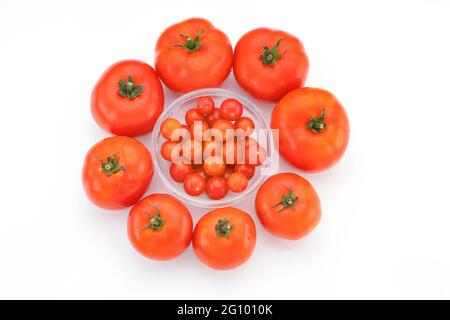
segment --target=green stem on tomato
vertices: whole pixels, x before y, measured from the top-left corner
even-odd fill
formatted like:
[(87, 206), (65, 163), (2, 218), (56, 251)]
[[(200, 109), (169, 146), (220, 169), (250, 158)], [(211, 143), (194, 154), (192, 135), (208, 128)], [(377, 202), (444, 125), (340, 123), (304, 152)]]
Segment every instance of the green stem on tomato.
[(202, 44), (202, 42), (200, 42), (200, 38), (205, 32), (205, 30), (203, 30), (193, 39), (186, 35), (181, 34), (180, 36), (184, 38), (185, 39), (185, 43), (183, 44), (176, 44), (175, 47), (181, 47), (185, 49), (187, 51), (192, 53), (193, 52), (198, 51)]
[(321, 132), (327, 128), (327, 124), (325, 122), (326, 109), (323, 109), (321, 113), (320, 117), (312, 117), (311, 119), (307, 124), (308, 130), (309, 128), (312, 132), (317, 133)]
[(229, 237), (233, 226), (226, 217), (225, 219), (220, 219), (215, 226), (215, 230), (218, 237)]
[(285, 210), (286, 209), (290, 208), (294, 209), (295, 208), (295, 204), (298, 200), (299, 198), (297, 195), (293, 194), (291, 189), (287, 189), (289, 193), (282, 195), (281, 201), (276, 204), (272, 207), (274, 208), (282, 206), (280, 207), (283, 207), (277, 212), (281, 212)]
[(143, 91), (143, 86), (134, 84), (132, 77), (129, 74), (127, 81), (120, 79), (118, 85), (119, 83), (119, 86), (118, 93), (123, 97), (127, 98), (131, 100), (141, 95)]
[(268, 49), (270, 48), (266, 46), (263, 47), (264, 52), (260, 55), (260, 59), (261, 59), (264, 65), (274, 65), (277, 60), (281, 58), (281, 54), (278, 53), (279, 46), (281, 39), (279, 39), (273, 47), (272, 49)]
[(151, 229), (157, 231), (161, 230), (165, 224), (165, 222), (162, 218), (160, 212), (160, 211), (157, 207), (153, 206), (153, 207), (156, 211), (156, 215), (150, 215), (150, 213), (146, 212), (144, 213), (146, 214), (148, 218), (150, 223), (143, 228), (145, 229)]

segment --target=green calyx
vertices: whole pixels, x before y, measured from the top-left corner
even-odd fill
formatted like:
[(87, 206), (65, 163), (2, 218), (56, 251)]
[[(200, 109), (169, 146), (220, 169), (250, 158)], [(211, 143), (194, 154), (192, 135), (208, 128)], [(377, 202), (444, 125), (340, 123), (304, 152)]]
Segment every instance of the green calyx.
[(113, 155), (108, 157), (106, 161), (101, 160), (101, 168), (104, 173), (108, 176), (110, 176), (120, 171), (126, 172), (124, 171), (126, 171), (124, 166), (119, 163), (119, 159), (116, 153)]
[(180, 36), (184, 38), (185, 40), (185, 44), (176, 44), (175, 47), (181, 47), (185, 49), (185, 50), (189, 52), (193, 52), (198, 51), (202, 44), (200, 41), (200, 37), (206, 32), (203, 30), (193, 39), (186, 35), (181, 34)]
[(294, 195), (292, 192), (292, 190), (288, 189), (288, 193), (283, 195), (281, 201), (273, 206), (273, 208), (280, 207), (281, 205), (281, 209), (278, 210), (278, 212), (281, 212), (285, 210), (286, 209), (290, 208), (294, 209), (295, 208), (295, 204), (298, 200), (299, 199), (298, 196)]
[(317, 133), (321, 132), (327, 128), (327, 124), (325, 122), (326, 109), (323, 109), (321, 113), (320, 117), (312, 117), (311, 119), (307, 124), (308, 130), (309, 128), (312, 132)]
[(276, 43), (271, 50), (266, 46), (263, 47), (264, 52), (260, 55), (260, 59), (261, 59), (264, 65), (274, 65), (274, 64), (277, 60), (281, 58), (281, 54), (278, 53), (279, 46), (281, 39), (276, 42)]
[(229, 237), (233, 226), (226, 217), (225, 219), (220, 219), (215, 226), (215, 230), (218, 237)]
[(134, 84), (132, 77), (129, 74), (127, 81), (125, 81), (121, 79), (119, 81), (119, 88), (118, 92), (122, 97), (127, 98), (131, 100), (141, 95), (143, 91), (143, 86)]
[(148, 218), (150, 223), (143, 228), (145, 229), (151, 229), (157, 231), (161, 230), (165, 224), (164, 220), (162, 218), (159, 210), (157, 207), (153, 207), (156, 211), (156, 215), (151, 215), (150, 213), (146, 212), (144, 213), (146, 214)]

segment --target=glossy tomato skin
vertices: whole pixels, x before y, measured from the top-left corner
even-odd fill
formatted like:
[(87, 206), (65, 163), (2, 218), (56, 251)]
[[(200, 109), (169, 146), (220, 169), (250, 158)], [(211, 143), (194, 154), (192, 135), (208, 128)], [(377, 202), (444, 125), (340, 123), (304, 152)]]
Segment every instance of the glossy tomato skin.
[[(164, 96), (161, 83), (154, 69), (149, 65), (143, 62), (135, 60), (124, 60), (114, 64), (105, 71), (94, 87), (91, 97), (91, 112), (98, 125), (105, 130), (116, 135), (137, 136), (150, 132), (153, 128), (157, 119), (163, 110), (164, 104)], [(119, 80), (127, 81), (130, 75), (134, 84), (142, 86), (142, 93), (132, 99), (123, 96), (119, 94)]]
[(228, 190), (227, 181), (224, 177), (214, 176), (207, 180), (205, 189), (206, 193), (210, 199), (217, 200), (224, 198), (228, 193)]
[[(307, 76), (309, 65), (308, 59), (302, 44), (299, 39), (292, 35), (283, 31), (269, 29), (267, 28), (259, 28), (248, 32), (241, 37), (236, 46), (234, 56), (233, 73), (238, 83), (246, 90), (252, 94), (255, 98), (268, 101), (277, 101), (284, 95), (290, 91), (304, 85)], [(264, 64), (261, 55), (264, 54), (264, 47), (273, 48), (280, 39), (278, 51), (277, 52), (281, 57), (270, 65)]]
[[(93, 146), (88, 152), (85, 158), (82, 174), (83, 185), (88, 198), (97, 206), (104, 209), (115, 210), (123, 209), (132, 205), (138, 201), (148, 188), (153, 176), (154, 169), (152, 159), (150, 154), (144, 145), (134, 138), (123, 136), (116, 136), (104, 139)], [(113, 173), (103, 169), (108, 163), (108, 157), (114, 161), (117, 160), (117, 172)]]
[[(265, 229), (275, 236), (291, 240), (297, 240), (309, 234), (316, 226), (320, 222), (321, 212), (320, 200), (314, 189), (309, 182), (296, 174), (292, 173), (281, 173), (270, 177), (262, 184), (257, 193), (255, 200), (255, 209), (261, 223)], [(280, 202), (290, 191), (292, 196), (297, 198), (294, 202), (293, 207), (285, 207)]]
[[(213, 210), (204, 215), (198, 222), (194, 229), (193, 238), (193, 248), (198, 258), (209, 267), (219, 270), (225, 270), (237, 267), (247, 261), (253, 252), (256, 242), (256, 229), (252, 218), (248, 214), (241, 210), (230, 207)], [(228, 236), (218, 236), (216, 226), (220, 220), (226, 219), (228, 223), (232, 225)]]
[[(128, 236), (131, 243), (136, 250), (143, 255), (151, 259), (158, 260), (167, 260), (175, 258), (184, 252), (191, 242), (193, 225), (191, 215), (188, 209), (182, 203), (172, 196), (165, 194), (152, 194), (138, 202), (131, 210), (128, 217)], [(159, 217), (163, 222), (162, 227), (156, 227), (152, 225), (151, 218), (158, 216), (159, 211)]]
[[(186, 92), (209, 87), (218, 87), (227, 77), (231, 71), (233, 56), (232, 48), (228, 37), (221, 31), (213, 26), (208, 20), (200, 18), (192, 18), (173, 25), (169, 27), (162, 33), (157, 42), (155, 52), (155, 64), (158, 74), (164, 83), (172, 90), (179, 92)], [(196, 50), (191, 52), (180, 46), (187, 43), (185, 36), (195, 39), (200, 34), (199, 41), (201, 44)]]
[[(273, 110), (271, 118), (271, 125), (272, 129), (279, 129), (279, 152), (287, 161), (297, 168), (307, 172), (317, 172), (325, 170), (335, 164), (343, 155), (348, 144), (350, 131), (348, 118), (344, 108), (339, 102), (334, 95), (325, 90), (316, 88), (300, 88), (289, 93), (280, 100)], [(313, 117), (320, 117), (324, 109), (325, 111), (324, 121), (327, 127), (320, 132), (314, 132), (308, 128), (308, 124)]]

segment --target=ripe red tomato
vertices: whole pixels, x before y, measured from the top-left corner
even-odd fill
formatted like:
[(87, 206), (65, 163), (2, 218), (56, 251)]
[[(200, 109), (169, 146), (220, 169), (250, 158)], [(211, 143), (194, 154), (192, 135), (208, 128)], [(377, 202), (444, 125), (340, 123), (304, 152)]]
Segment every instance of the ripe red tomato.
[(216, 120), (220, 119), (220, 113), (218, 108), (214, 108), (210, 114), (206, 115), (206, 120), (209, 126), (211, 127)]
[(204, 116), (200, 113), (198, 109), (189, 109), (185, 114), (185, 121), (188, 127), (192, 126), (195, 123), (193, 122), (199, 121), (203, 122), (205, 120)]
[(256, 242), (256, 229), (252, 218), (245, 212), (236, 208), (228, 207), (213, 210), (201, 217), (194, 229), (193, 238), (193, 247), (196, 254), (199, 259), (208, 266), (214, 269), (224, 270), (234, 268), (242, 264), (249, 259), (254, 249)]
[(203, 163), (203, 168), (206, 174), (210, 176), (222, 176), (224, 173), (226, 168), (226, 164), (224, 162), (222, 157), (220, 156), (212, 156), (207, 158), (206, 158)]
[(239, 130), (240, 129), (244, 132), (245, 136), (250, 136), (254, 130), (255, 129), (255, 125), (252, 119), (248, 117), (240, 117), (235, 123), (235, 130)]
[(234, 168), (234, 172), (240, 173), (239, 172), (244, 174), (249, 181), (254, 175), (255, 173), (255, 167), (253, 166), (248, 165), (244, 164), (237, 164)]
[(138, 202), (131, 210), (128, 217), (128, 236), (131, 243), (136, 250), (143, 255), (151, 259), (158, 260), (167, 260), (175, 258), (184, 252), (191, 242), (193, 225), (191, 215), (189, 211), (182, 203), (172, 196), (165, 194), (152, 194)]
[(230, 191), (237, 193), (243, 191), (247, 188), (248, 184), (248, 180), (246, 176), (242, 173), (238, 172), (233, 172), (227, 179), (227, 185)]
[(169, 170), (171, 177), (177, 182), (183, 182), (186, 177), (188, 174), (193, 172), (192, 164), (188, 163), (178, 162), (180, 163), (172, 163)]
[(347, 146), (349, 138), (349, 122), (345, 110), (336, 97), (326, 90), (315, 88), (300, 88), (289, 93), (280, 100), (273, 110), (271, 120), (271, 129), (279, 129), (279, 150), (281, 155), (294, 166), (304, 171), (311, 172), (316, 172), (324, 170), (335, 164), (343, 155)]
[(243, 35), (238, 42), (235, 49), (233, 70), (235, 78), (239, 84), (256, 98), (269, 101), (277, 101), (284, 95), (292, 90), (303, 86), (308, 72), (309, 63), (302, 44), (299, 39), (292, 35), (282, 31), (265, 28), (257, 28)]
[(168, 140), (171, 140), (172, 133), (176, 130), (179, 129), (183, 128), (182, 127), (181, 123), (176, 119), (174, 118), (166, 118), (162, 123), (160, 128), (160, 132), (163, 137)]
[(208, 179), (206, 183), (206, 190), (205, 188), (206, 193), (210, 199), (217, 200), (224, 198), (227, 194), (228, 193), (228, 189), (226, 179), (220, 176), (216, 176)]
[(292, 173), (281, 173), (270, 177), (263, 183), (257, 193), (255, 200), (255, 206), (256, 212), (263, 226), (271, 233), (276, 236), (292, 240), (296, 240), (310, 233), (320, 221), (321, 213), (320, 201), (318, 196), (314, 189), (309, 182), (296, 174)]
[(197, 173), (190, 173), (185, 177), (184, 182), (184, 189), (186, 193), (193, 196), (197, 196), (203, 193), (205, 189), (206, 185), (206, 181), (204, 177), (201, 174)]
[(197, 108), (200, 113), (206, 116), (207, 115), (213, 112), (215, 105), (214, 101), (211, 97), (207, 96), (202, 96), (204, 97), (200, 97), (197, 101)]
[(227, 77), (231, 71), (233, 56), (232, 48), (228, 37), (221, 31), (213, 26), (209, 21), (199, 18), (192, 18), (173, 25), (168, 28), (162, 33), (157, 42), (155, 51), (155, 64), (157, 72), (163, 82), (172, 90), (180, 92), (186, 92), (208, 87), (218, 87)]
[(223, 141), (227, 141), (233, 138), (234, 136), (234, 125), (228, 120), (222, 119), (218, 119), (212, 124), (211, 128), (219, 130), (220, 133), (223, 140)]
[[(177, 162), (181, 156), (181, 145), (176, 141), (165, 141), (161, 146), (161, 154), (162, 158), (168, 161)], [(174, 156), (175, 158), (172, 157)]]
[(82, 175), (83, 185), (88, 198), (96, 205), (104, 209), (116, 210), (125, 208), (134, 204), (146, 191), (152, 179), (154, 170), (152, 159), (150, 154), (144, 145), (134, 138), (122, 136), (115, 136), (103, 140), (94, 145), (88, 152), (85, 158)]
[(164, 96), (161, 83), (156, 73), (152, 67), (143, 62), (135, 60), (124, 60), (114, 64), (105, 71), (96, 84), (91, 95), (91, 112), (98, 125), (105, 130), (117, 135), (135, 136), (144, 134), (150, 132), (153, 128), (157, 119), (163, 110), (164, 104)]
[(221, 118), (232, 121), (234, 121), (240, 118), (243, 112), (243, 106), (238, 100), (231, 98), (229, 98), (224, 100), (221, 104), (219, 111)]

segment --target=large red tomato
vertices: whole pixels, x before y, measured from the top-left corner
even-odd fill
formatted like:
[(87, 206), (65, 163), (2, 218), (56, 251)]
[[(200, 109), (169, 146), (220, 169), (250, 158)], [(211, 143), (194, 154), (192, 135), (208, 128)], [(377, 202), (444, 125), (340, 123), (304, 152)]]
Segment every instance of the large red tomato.
[(346, 112), (335, 96), (326, 90), (315, 88), (300, 88), (289, 93), (280, 100), (273, 110), (271, 120), (271, 129), (279, 129), (279, 150), (281, 155), (294, 166), (304, 171), (311, 172), (316, 172), (324, 170), (336, 163), (343, 155), (349, 141), (349, 123)]
[(305, 82), (309, 66), (308, 60), (302, 44), (298, 38), (288, 33), (282, 31), (265, 28), (259, 28), (248, 32), (241, 37), (235, 48), (233, 70), (234, 76), (239, 84), (256, 98), (269, 101), (277, 101), (285, 94), (294, 89), (301, 87)]
[(105, 130), (117, 135), (135, 136), (144, 134), (150, 132), (153, 128), (156, 121), (163, 109), (164, 103), (164, 96), (161, 83), (156, 73), (152, 67), (143, 62), (135, 60), (124, 60), (114, 64), (106, 70), (98, 81), (93, 90), (91, 98), (91, 112), (97, 124)]
[(162, 33), (157, 42), (156, 47), (155, 67), (162, 80), (170, 89), (180, 92), (186, 92), (202, 88), (219, 86), (227, 77), (231, 71), (233, 56), (231, 44), (227, 36), (221, 31), (213, 26), (208, 20), (199, 18), (192, 18), (173, 25), (169, 27)]
[(150, 154), (144, 145), (134, 138), (123, 136), (115, 136), (103, 140), (94, 145), (88, 152), (85, 158), (83, 169), (82, 177), (84, 188), (90, 200), (100, 208), (113, 210), (122, 209), (133, 205), (146, 191), (152, 179), (154, 170), (152, 159)]

